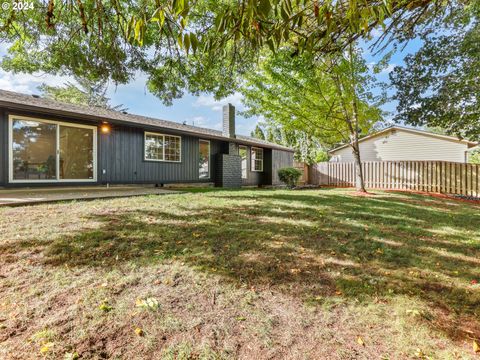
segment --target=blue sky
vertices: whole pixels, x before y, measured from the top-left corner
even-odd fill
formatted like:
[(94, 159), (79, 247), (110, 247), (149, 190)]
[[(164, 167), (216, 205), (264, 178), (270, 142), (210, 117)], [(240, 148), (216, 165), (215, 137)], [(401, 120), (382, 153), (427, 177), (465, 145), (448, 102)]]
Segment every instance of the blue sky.
[[(186, 95), (182, 98), (174, 101), (172, 106), (165, 106), (147, 90), (145, 85), (146, 77), (142, 74), (138, 74), (130, 84), (109, 87), (108, 94), (114, 105), (121, 104), (128, 108), (128, 112), (178, 122), (185, 122), (198, 126), (221, 130), (221, 109), (223, 105), (229, 102), (236, 106), (237, 110), (242, 110), (241, 95), (236, 93), (223, 100), (217, 101), (209, 94), (203, 94), (199, 96)], [(13, 74), (0, 70), (0, 89), (8, 90), (31, 94), (38, 93), (37, 87), (44, 82), (50, 85), (63, 85), (70, 78), (40, 74)], [(416, 51), (420, 45), (419, 41), (414, 40), (408, 44), (404, 50), (393, 55), (387, 68), (378, 75), (380, 81), (388, 82), (388, 75), (395, 65), (403, 65), (403, 59), (406, 54)], [(237, 115), (236, 127), (237, 134), (248, 135), (255, 127), (259, 118), (244, 118)], [(383, 54), (373, 55), (365, 50), (365, 57), (368, 63), (377, 63)], [(395, 112), (395, 103), (391, 102), (385, 105), (384, 110), (391, 112)], [(0, 47), (0, 57), (6, 53), (6, 44)], [(379, 36), (374, 31), (373, 36)]]

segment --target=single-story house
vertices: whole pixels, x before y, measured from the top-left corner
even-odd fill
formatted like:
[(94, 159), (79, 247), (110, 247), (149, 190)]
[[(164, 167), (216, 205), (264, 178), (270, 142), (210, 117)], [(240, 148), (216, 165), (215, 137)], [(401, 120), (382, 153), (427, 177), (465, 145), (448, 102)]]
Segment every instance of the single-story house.
[[(479, 144), (474, 142), (450, 136), (437, 134), (426, 131), (398, 126), (392, 126), (385, 129), (364, 137), (359, 140), (360, 155), (362, 161), (438, 161), (459, 162), (464, 163), (468, 161), (468, 151)], [(334, 149), (329, 152), (331, 162), (352, 162), (354, 160), (351, 148), (348, 143)]]
[(173, 183), (210, 183), (224, 187), (238, 187), (244, 185), (276, 185), (280, 183), (277, 173), (278, 169), (293, 165), (293, 149), (249, 137), (235, 134), (235, 108), (229, 104), (223, 107), (223, 131), (219, 131), (105, 109), (63, 103), (35, 96), (0, 90), (0, 187), (106, 184), (154, 184), (160, 186)]

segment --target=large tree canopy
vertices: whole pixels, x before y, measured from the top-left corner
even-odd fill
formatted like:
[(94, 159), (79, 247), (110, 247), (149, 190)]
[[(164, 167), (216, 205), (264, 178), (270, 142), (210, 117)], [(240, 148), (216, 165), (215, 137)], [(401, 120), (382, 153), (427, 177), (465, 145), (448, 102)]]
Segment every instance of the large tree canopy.
[(22, 72), (44, 71), (50, 73), (71, 74), (105, 81), (110, 79), (118, 83), (127, 83), (139, 70), (148, 74), (148, 89), (166, 103), (183, 95), (184, 90), (194, 93), (209, 91), (220, 97), (235, 90), (239, 76), (251, 68), (265, 48), (275, 51), (286, 44), (295, 49), (294, 53), (326, 53), (340, 49), (356, 38), (368, 35), (371, 29), (377, 26), (387, 26), (386, 33), (395, 28), (401, 36), (408, 36), (413, 27), (444, 7), (445, 1), (436, 0), (294, 0), (158, 0), (154, 1), (92, 0), (62, 1), (35, 1), (33, 8), (0, 12), (2, 39), (9, 44), (8, 54), (1, 63), (3, 69)]
[(361, 54), (351, 44), (345, 52), (337, 52), (319, 57), (309, 54), (305, 54), (291, 58), (292, 49), (283, 49), (263, 59), (260, 63), (258, 70), (247, 75), (246, 80), (241, 89), (247, 109), (245, 115), (261, 115), (267, 120), (281, 125), (286, 134), (293, 133), (298, 137), (299, 133), (303, 133), (307, 139), (316, 140), (321, 143), (331, 145), (343, 142), (351, 145), (357, 167), (357, 190), (365, 191), (360, 165), (360, 156), (358, 144), (359, 134), (368, 132), (374, 124), (382, 119), (382, 113), (379, 107), (385, 99), (384, 94), (376, 95), (371, 91), (377, 84)]
[(424, 125), (443, 128), (449, 134), (478, 141), (480, 136), (480, 3), (476, 1), (465, 7), (459, 7), (453, 16), (438, 19), (436, 23), (438, 27), (435, 33), (427, 33), (424, 37), (424, 44), (415, 54), (407, 56), (403, 67), (396, 67), (391, 74), (391, 80), (397, 91), (395, 97), (398, 101), (398, 113), (395, 119), (416, 126)]
[(373, 125), (382, 119), (382, 113), (379, 107), (384, 100), (383, 96), (375, 96), (371, 89), (377, 85), (367, 65), (358, 53), (354, 54), (353, 65), (345, 55), (333, 55), (319, 59), (307, 55), (291, 58), (290, 50), (282, 50), (260, 62), (258, 70), (249, 74), (240, 90), (244, 96), (244, 102), (247, 108), (244, 112), (245, 116), (261, 115), (267, 120), (281, 124), (287, 130), (303, 131), (318, 139), (327, 146), (350, 142), (350, 127), (348, 120), (352, 117), (354, 98), (358, 99), (358, 126), (360, 134), (367, 134)]

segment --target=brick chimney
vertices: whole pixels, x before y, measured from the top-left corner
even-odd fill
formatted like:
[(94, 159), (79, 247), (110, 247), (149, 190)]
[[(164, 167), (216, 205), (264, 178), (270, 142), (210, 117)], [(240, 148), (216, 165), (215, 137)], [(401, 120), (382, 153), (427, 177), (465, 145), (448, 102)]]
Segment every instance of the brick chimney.
[(224, 136), (232, 138), (235, 138), (235, 108), (232, 104), (228, 104), (223, 106), (223, 130), (222, 132)]

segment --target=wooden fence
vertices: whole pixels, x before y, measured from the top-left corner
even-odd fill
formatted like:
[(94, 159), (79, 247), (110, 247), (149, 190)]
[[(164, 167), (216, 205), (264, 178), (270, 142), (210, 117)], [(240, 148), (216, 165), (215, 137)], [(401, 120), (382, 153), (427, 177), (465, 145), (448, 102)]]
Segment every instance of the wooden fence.
[(303, 185), (307, 184), (309, 181), (309, 166), (306, 164), (302, 162), (300, 162), (294, 161), (294, 165), (293, 166), (302, 172), (302, 175), (298, 182), (298, 184)]
[[(380, 161), (376, 162), (363, 162), (362, 166), (366, 188), (412, 190), (472, 196), (476, 197), (480, 196), (480, 165), (472, 164), (438, 161)], [(310, 166), (309, 177), (309, 184), (324, 185), (340, 187), (350, 187), (355, 185), (355, 168), (353, 162), (344, 163), (324, 162)]]

